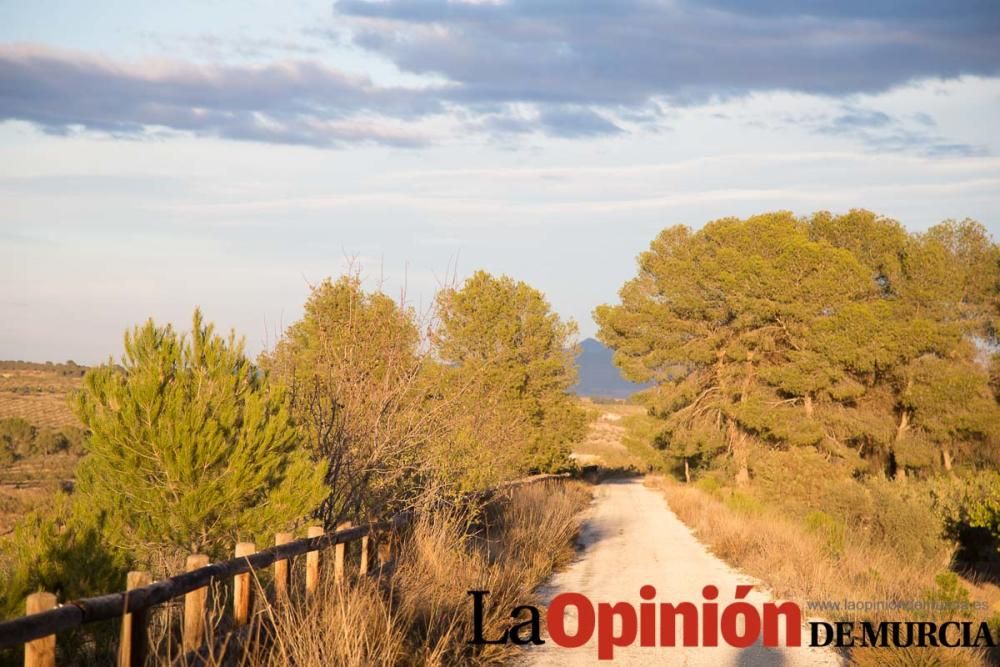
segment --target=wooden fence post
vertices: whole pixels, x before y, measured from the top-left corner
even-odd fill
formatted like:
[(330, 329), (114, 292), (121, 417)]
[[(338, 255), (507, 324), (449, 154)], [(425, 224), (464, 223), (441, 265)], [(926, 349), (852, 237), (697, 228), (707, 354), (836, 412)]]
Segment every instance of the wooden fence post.
[[(25, 646), (24, 661), (25, 667), (55, 667), (56, 638), (54, 634), (28, 642)], [(28, 615), (53, 609), (56, 605), (56, 595), (46, 592), (38, 592), (28, 596), (26, 600), (26, 611)]]
[[(306, 591), (307, 597), (312, 595), (318, 590), (320, 571), (320, 555), (319, 551), (309, 551), (306, 557)], [(310, 526), (307, 531), (307, 536), (310, 538), (321, 537), (324, 533), (324, 529), (319, 526)]]
[[(347, 544), (342, 542), (335, 545), (334, 580), (338, 585), (342, 583), (344, 576), (345, 560), (345, 556)], [(336, 529), (337, 531), (349, 529), (353, 526), (352, 522), (346, 521), (337, 525)]]
[[(205, 625), (205, 611), (208, 591), (207, 586), (185, 594), (182, 646), (185, 653), (200, 648), (204, 641)], [(194, 554), (187, 557), (186, 570), (190, 571), (209, 565), (208, 555)]]
[[(118, 667), (141, 667), (145, 666), (148, 648), (147, 610), (143, 609), (124, 615), (122, 620), (118, 656)], [(152, 578), (150, 572), (140, 571), (130, 571), (127, 575), (126, 589), (130, 590), (152, 584)]]
[[(289, 558), (275, 561), (274, 566), (274, 588), (276, 601), (282, 601), (287, 602), (288, 598), (290, 563)], [(275, 534), (275, 545), (280, 546), (288, 543), (294, 540), (293, 533), (285, 532)]]
[(369, 535), (366, 535), (361, 538), (359, 576), (363, 577), (368, 574), (370, 557), (369, 552), (369, 546), (370, 540)]
[[(251, 589), (250, 572), (234, 576), (233, 599), (233, 614), (235, 627), (239, 627), (247, 624), (249, 620), (251, 603)], [(251, 555), (257, 552), (254, 543), (242, 542), (236, 545), (235, 554), (237, 558)]]

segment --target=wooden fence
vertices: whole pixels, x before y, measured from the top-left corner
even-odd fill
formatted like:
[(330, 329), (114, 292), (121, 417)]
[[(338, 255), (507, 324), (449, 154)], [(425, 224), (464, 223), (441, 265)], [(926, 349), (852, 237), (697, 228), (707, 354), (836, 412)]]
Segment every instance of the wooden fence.
[[(400, 513), (388, 520), (355, 527), (348, 523), (339, 525), (335, 532), (325, 533), (321, 526), (308, 527), (306, 538), (294, 540), (292, 533), (277, 533), (273, 547), (260, 551), (251, 543), (237, 543), (233, 559), (209, 565), (206, 555), (195, 554), (188, 557), (184, 573), (154, 583), (148, 572), (129, 571), (125, 591), (58, 604), (55, 594), (45, 592), (34, 593), (27, 598), (25, 616), (0, 623), (0, 650), (25, 644), (25, 667), (54, 667), (56, 659), (56, 634), (86, 624), (118, 618), (122, 619), (118, 655), (118, 667), (144, 666), (148, 655), (148, 611), (157, 605), (184, 596), (182, 646), (185, 653), (199, 649), (205, 641), (207, 591), (212, 582), (233, 580), (233, 626), (239, 628), (249, 623), (251, 591), (250, 573), (272, 567), (275, 599), (288, 601), (289, 597), (290, 559), (306, 554), (305, 593), (307, 598), (318, 590), (320, 579), (320, 552), (335, 546), (333, 566), (335, 581), (344, 578), (346, 544), (361, 540), (359, 575), (369, 574), (372, 542), (377, 542), (380, 569), (390, 560), (391, 535), (411, 522), (411, 513)], [(568, 475), (536, 475), (503, 484), (475, 497), (483, 499), (502, 490), (551, 479), (563, 479)]]

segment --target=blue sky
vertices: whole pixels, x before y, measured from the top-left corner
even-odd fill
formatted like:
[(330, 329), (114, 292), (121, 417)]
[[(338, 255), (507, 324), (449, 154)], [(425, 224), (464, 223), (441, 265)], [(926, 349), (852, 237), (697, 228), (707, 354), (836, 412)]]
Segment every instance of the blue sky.
[(634, 258), (664, 226), (779, 209), (800, 213), (866, 207), (891, 216), (917, 231), (947, 218), (975, 217), (1000, 237), (1000, 5), (990, 0), (887, 2), (558, 0), (267, 2), (0, 2), (0, 358), (96, 362), (119, 352), (122, 330), (148, 317), (185, 325), (195, 304), (223, 328), (235, 327), (255, 353), (298, 317), (310, 283), (359, 265), (368, 283), (425, 309), (437, 288), (478, 268), (516, 276), (544, 290), (557, 311), (578, 321), (584, 337), (595, 332), (589, 313), (634, 273)]

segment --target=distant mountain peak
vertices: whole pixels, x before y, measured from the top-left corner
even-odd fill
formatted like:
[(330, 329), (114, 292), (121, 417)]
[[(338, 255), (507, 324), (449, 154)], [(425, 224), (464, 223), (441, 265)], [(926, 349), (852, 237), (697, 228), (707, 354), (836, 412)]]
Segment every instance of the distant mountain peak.
[(595, 398), (625, 398), (637, 391), (648, 388), (651, 384), (637, 384), (624, 379), (612, 360), (613, 351), (599, 341), (592, 338), (588, 338), (580, 342), (580, 352), (576, 359), (578, 366), (578, 383), (570, 390), (578, 395)]

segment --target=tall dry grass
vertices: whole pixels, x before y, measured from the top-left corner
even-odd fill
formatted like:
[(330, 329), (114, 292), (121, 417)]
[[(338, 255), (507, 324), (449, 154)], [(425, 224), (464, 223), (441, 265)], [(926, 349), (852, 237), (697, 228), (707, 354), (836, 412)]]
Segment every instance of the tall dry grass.
[(264, 631), (238, 644), (235, 640), (215, 649), (205, 662), (212, 666), (277, 667), (287, 665), (306, 667), (389, 665), (506, 665), (524, 649), (509, 645), (470, 646), (466, 642), (473, 637), (471, 590), (489, 590), (484, 619), (485, 637), (497, 637), (510, 626), (510, 610), (517, 605), (539, 603), (535, 590), (555, 569), (573, 558), (573, 540), (579, 528), (581, 511), (592, 498), (587, 486), (578, 482), (551, 482), (520, 488), (474, 515), (453, 510), (422, 517), (401, 540), (395, 561), (385, 576), (352, 579), (339, 586), (327, 575), (322, 588), (311, 604), (265, 605), (256, 614)]
[[(759, 505), (742, 507), (737, 503), (727, 503), (696, 487), (658, 478), (654, 483), (664, 492), (670, 507), (719, 558), (765, 583), (776, 597), (799, 602), (806, 616), (823, 616), (821, 612), (809, 610), (805, 603), (811, 600), (917, 601), (935, 599), (943, 594), (935, 578), (948, 563), (914, 556), (907, 557), (888, 546), (861, 539), (850, 532), (838, 533), (822, 530), (810, 530), (808, 526)], [(920, 648), (904, 649), (862, 648), (852, 650), (850, 657), (853, 665), (987, 665), (987, 654), (977, 650)], [(840, 610), (832, 621), (892, 621), (919, 620), (911, 614), (897, 611), (868, 612)], [(995, 599), (995, 592), (965, 581), (972, 590), (973, 598)], [(934, 620), (951, 620), (952, 616), (938, 616)], [(956, 619), (982, 621), (982, 617)]]

